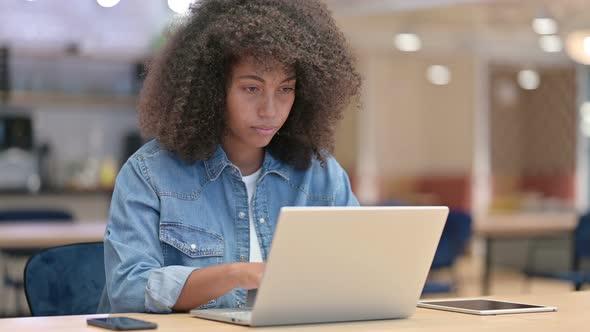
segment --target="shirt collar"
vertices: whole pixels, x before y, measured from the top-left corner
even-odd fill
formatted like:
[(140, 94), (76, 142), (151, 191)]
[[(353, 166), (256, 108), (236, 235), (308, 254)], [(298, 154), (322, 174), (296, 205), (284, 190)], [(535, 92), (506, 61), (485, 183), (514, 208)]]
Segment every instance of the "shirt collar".
[(261, 179), (268, 174), (274, 173), (282, 177), (289, 182), (289, 171), (290, 167), (284, 162), (273, 157), (273, 155), (265, 148), (265, 155), (262, 167), (262, 170), (260, 178)]
[(221, 145), (217, 145), (216, 149), (212, 156), (207, 159), (203, 161), (205, 169), (208, 179), (212, 181), (219, 177), (220, 173), (228, 166), (233, 166), (230, 161), (229, 161), (225, 152), (221, 147)]
[[(227, 156), (221, 145), (217, 145), (216, 149), (212, 156), (206, 160), (203, 161), (206, 173), (209, 180), (212, 181), (218, 178), (223, 170), (228, 166), (236, 168), (227, 157)], [(274, 173), (282, 177), (287, 180), (289, 180), (289, 166), (285, 163), (277, 159), (266, 149), (261, 173), (259, 180), (268, 174)]]

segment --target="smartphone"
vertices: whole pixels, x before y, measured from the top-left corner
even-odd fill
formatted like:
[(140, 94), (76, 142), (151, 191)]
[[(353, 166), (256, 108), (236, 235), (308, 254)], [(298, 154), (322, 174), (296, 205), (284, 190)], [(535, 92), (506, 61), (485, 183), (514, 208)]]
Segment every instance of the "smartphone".
[(499, 301), (484, 299), (477, 299), (442, 300), (426, 301), (422, 301), (418, 303), (418, 307), (443, 310), (479, 315), (490, 315), (509, 314), (522, 313), (543, 312), (558, 311), (557, 307), (527, 304), (512, 302)]
[(87, 324), (104, 328), (112, 330), (134, 330), (155, 329), (157, 328), (157, 324), (150, 322), (132, 318), (128, 317), (108, 317), (106, 318), (95, 318), (87, 319)]

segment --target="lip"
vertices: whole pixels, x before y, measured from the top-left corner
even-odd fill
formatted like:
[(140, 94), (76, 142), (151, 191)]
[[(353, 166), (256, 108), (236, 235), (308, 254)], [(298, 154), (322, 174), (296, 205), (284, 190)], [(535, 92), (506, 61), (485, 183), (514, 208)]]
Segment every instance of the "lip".
[(275, 127), (269, 127), (262, 126), (258, 127), (253, 127), (259, 135), (265, 136), (269, 136), (274, 134), (276, 132), (277, 128)]

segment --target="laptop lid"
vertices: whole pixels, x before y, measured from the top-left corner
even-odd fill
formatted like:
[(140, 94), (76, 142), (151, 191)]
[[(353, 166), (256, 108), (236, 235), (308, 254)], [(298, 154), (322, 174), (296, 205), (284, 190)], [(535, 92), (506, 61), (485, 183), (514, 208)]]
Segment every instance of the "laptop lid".
[(281, 211), (264, 277), (257, 295), (249, 324), (254, 326), (401, 318), (408, 317), (414, 312), (436, 250), (448, 213), (448, 207), (283, 207)]

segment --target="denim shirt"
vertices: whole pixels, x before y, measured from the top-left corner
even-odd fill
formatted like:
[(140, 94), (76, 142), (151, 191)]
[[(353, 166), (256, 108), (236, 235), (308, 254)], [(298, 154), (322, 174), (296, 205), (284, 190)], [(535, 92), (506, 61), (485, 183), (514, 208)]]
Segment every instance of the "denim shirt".
[[(97, 312), (146, 312), (169, 313), (176, 302), (188, 277), (194, 270), (219, 264), (249, 261), (249, 212), (246, 188), (239, 169), (231, 163), (220, 145), (210, 159), (189, 164), (161, 146), (156, 139), (141, 147), (125, 164), (117, 177), (110, 210), (109, 220), (104, 239), (106, 284)], [(266, 153), (252, 202), (253, 219), (265, 262), (269, 252), (280, 209), (284, 206), (355, 206), (359, 203), (351, 190), (348, 176), (334, 158), (329, 157), (323, 168), (315, 157), (307, 170), (296, 169)], [(228, 308), (241, 307), (246, 301), (246, 290), (237, 288), (199, 308)]]

